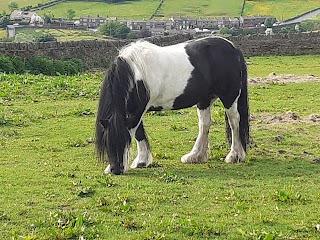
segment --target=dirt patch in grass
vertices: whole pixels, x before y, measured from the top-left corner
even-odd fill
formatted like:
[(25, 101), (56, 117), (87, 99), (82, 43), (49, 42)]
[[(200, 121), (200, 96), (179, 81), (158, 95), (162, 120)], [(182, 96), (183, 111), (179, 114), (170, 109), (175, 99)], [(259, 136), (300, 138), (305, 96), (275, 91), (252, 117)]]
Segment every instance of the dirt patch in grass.
[(249, 76), (248, 82), (249, 80), (249, 84), (256, 84), (275, 83), (290, 83), (309, 82), (320, 82), (320, 77), (318, 77), (313, 75), (297, 76), (292, 74), (280, 75), (275, 74), (277, 73), (271, 72), (267, 77), (263, 77), (251, 78)]
[[(315, 113), (305, 117), (301, 117), (296, 113), (292, 111), (288, 111), (284, 113), (279, 115), (270, 114), (252, 115), (251, 117), (251, 121), (256, 121), (268, 124), (279, 123), (292, 123), (296, 122), (313, 123), (320, 123), (320, 113)], [(312, 75), (299, 76), (291, 74), (283, 75), (278, 75), (273, 72), (266, 77), (248, 78), (249, 84), (268, 84), (266, 83), (273, 84), (298, 83), (303, 82), (320, 82), (320, 77)]]
[(286, 113), (278, 115), (269, 114), (253, 115), (250, 118), (251, 121), (259, 121), (263, 123), (269, 124), (278, 123), (292, 123), (296, 122), (313, 123), (320, 123), (320, 115), (318, 114), (312, 114), (306, 117), (302, 117), (295, 113), (291, 111), (286, 112)]

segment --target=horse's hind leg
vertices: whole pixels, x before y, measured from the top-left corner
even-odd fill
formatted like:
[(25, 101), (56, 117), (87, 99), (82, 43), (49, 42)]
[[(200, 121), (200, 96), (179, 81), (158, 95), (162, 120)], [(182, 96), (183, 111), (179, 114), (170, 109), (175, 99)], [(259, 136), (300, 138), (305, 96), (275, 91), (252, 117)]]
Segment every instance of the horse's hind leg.
[(225, 162), (230, 163), (235, 163), (243, 161), (245, 158), (245, 152), (242, 146), (239, 130), (240, 116), (239, 112), (238, 111), (238, 96), (233, 103), (230, 108), (226, 108), (226, 112), (231, 130), (231, 149), (225, 159)]
[(209, 139), (208, 138), (209, 130), (212, 123), (211, 116), (211, 105), (212, 101), (204, 110), (199, 103), (197, 106), (198, 120), (199, 131), (198, 136), (194, 145), (190, 153), (186, 154), (187, 155), (182, 156), (181, 161), (184, 163), (200, 163), (207, 162), (208, 158)]
[(141, 168), (149, 166), (152, 162), (152, 156), (150, 147), (149, 142), (144, 129), (142, 121), (141, 122), (139, 126), (136, 131), (135, 136), (137, 144), (138, 152), (138, 154), (131, 165), (131, 168)]

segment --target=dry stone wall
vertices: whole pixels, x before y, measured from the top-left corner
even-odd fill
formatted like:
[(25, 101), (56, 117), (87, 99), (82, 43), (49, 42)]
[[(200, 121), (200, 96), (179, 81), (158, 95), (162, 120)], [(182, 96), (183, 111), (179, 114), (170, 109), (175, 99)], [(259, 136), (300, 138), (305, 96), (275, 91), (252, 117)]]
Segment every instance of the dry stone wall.
[[(40, 55), (56, 59), (75, 58), (82, 59), (88, 67), (104, 67), (110, 64), (118, 53), (118, 49), (130, 43), (130, 41), (114, 41), (92, 40), (88, 40), (84, 41), (55, 42), (37, 43), (0, 43), (0, 54), (3, 54), (11, 56), (19, 56), (25, 59)], [(267, 36), (251, 36), (231, 37), (229, 38), (236, 46), (242, 50), (245, 56), (288, 55), (315, 54), (320, 54), (320, 33), (308, 33), (306, 34), (291, 34)], [(160, 46), (170, 45), (174, 44), (192, 39), (192, 35), (186, 34), (184, 35), (178, 35), (163, 37), (156, 37), (145, 39)]]
[[(120, 48), (130, 43), (130, 40), (122, 41), (86, 40), (81, 41), (52, 42), (36, 43), (31, 42), (25, 43), (0, 43), (0, 54), (11, 56), (18, 56), (27, 59), (36, 56), (44, 56), (56, 59), (77, 58), (82, 59), (88, 67), (105, 67), (109, 65), (117, 55)], [(147, 40), (160, 46), (164, 46), (186, 41), (191, 39), (191, 35), (177, 35), (165, 37), (158, 37), (148, 38)]]
[(268, 36), (245, 36), (233, 37), (229, 38), (236, 46), (242, 50), (245, 56), (257, 56), (280, 55), (299, 55), (316, 54), (320, 54), (320, 32), (315, 32), (313, 33), (285, 34)]

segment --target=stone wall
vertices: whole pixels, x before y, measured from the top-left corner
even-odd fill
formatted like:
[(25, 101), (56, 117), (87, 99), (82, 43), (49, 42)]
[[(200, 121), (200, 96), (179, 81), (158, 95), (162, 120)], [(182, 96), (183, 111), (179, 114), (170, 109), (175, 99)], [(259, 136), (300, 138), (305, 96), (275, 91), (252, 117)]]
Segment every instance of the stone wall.
[[(82, 59), (88, 67), (105, 67), (109, 65), (117, 55), (120, 48), (132, 42), (128, 40), (122, 41), (87, 40), (82, 41), (51, 42), (37, 43), (32, 42), (24, 43), (0, 43), (0, 54), (11, 56), (19, 56), (26, 59), (36, 56), (44, 56), (56, 59), (75, 58)], [(184, 35), (176, 35), (164, 37), (154, 37), (145, 39), (160, 46), (164, 46), (178, 43), (186, 41), (192, 38), (190, 34)]]
[[(77, 58), (81, 59), (86, 63), (88, 67), (104, 67), (109, 65), (117, 54), (119, 49), (129, 43), (131, 41), (114, 41), (92, 40), (87, 40), (85, 41), (51, 42), (43, 43), (0, 43), (0, 54), (3, 54), (11, 56), (19, 56), (25, 59), (35, 56), (41, 55), (57, 59), (70, 58)], [(320, 54), (320, 33), (308, 33), (306, 34), (291, 34), (267, 36), (249, 36), (231, 37), (229, 38), (236, 46), (242, 50), (245, 56), (286, 55), (316, 54)], [(188, 34), (183, 35), (176, 35), (164, 37), (156, 37), (148, 38), (147, 40), (161, 46), (169, 45), (185, 41), (192, 38), (192, 36)]]
[(320, 32), (315, 32), (313, 33), (285, 34), (268, 36), (247, 36), (231, 37), (229, 38), (236, 46), (242, 50), (245, 56), (256, 56), (279, 55), (297, 55), (316, 54), (320, 54)]

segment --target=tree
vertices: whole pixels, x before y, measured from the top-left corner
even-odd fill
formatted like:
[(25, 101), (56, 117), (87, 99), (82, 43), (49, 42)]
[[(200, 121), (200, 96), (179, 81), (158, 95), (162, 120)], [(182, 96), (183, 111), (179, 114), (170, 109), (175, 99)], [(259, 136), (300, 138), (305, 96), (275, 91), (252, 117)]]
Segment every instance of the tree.
[(51, 34), (46, 34), (38, 36), (34, 39), (34, 42), (44, 42), (57, 41), (57, 39)]
[(21, 10), (24, 11), (30, 11), (32, 9), (32, 5), (27, 5), (29, 6), (22, 7)]
[(272, 18), (266, 18), (264, 24), (266, 28), (272, 28), (272, 27), (275, 22), (276, 21)]
[(1, 17), (0, 18), (0, 27), (5, 27), (10, 24), (10, 17), (6, 15), (5, 15)]
[(51, 23), (52, 22), (52, 18), (54, 17), (52, 13), (51, 12), (47, 13), (45, 12), (43, 15), (43, 19), (46, 24)]
[(18, 9), (19, 9), (18, 4), (15, 2), (11, 2), (8, 6), (8, 8), (12, 11)]
[(72, 20), (76, 15), (76, 13), (74, 9), (68, 9), (67, 12), (67, 19)]
[(285, 34), (288, 33), (294, 33), (295, 31), (295, 29), (290, 27), (282, 27), (279, 31), (279, 33)]
[(134, 32), (131, 31), (127, 34), (127, 38), (130, 39), (136, 39), (137, 38), (137, 34)]
[(299, 28), (301, 32), (306, 32), (315, 30), (316, 22), (317, 21), (308, 20), (310, 21), (305, 21), (301, 22)]
[(223, 27), (219, 29), (219, 34), (222, 35), (226, 35), (230, 34), (230, 29), (226, 27)]
[(1, 12), (3, 13), (0, 12), (0, 17), (6, 16), (7, 15), (5, 11)]
[(127, 38), (128, 34), (130, 31), (130, 29), (125, 25), (121, 23), (117, 22), (108, 22), (110, 23), (106, 23), (100, 26), (100, 32), (101, 34), (117, 38), (121, 38), (123, 39)]

